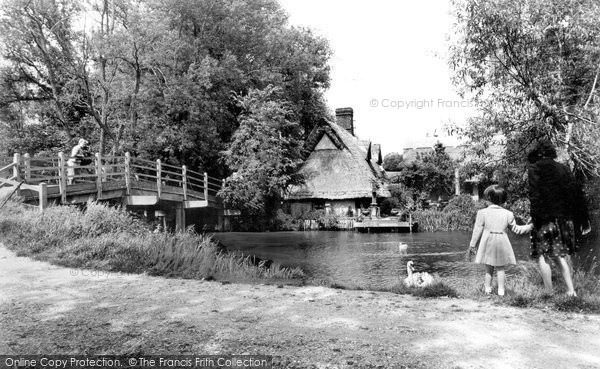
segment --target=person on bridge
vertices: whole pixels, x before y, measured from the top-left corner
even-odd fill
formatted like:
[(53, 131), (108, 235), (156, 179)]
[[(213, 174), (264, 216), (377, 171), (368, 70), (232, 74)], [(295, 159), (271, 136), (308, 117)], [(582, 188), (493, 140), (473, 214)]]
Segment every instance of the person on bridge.
[(73, 184), (76, 171), (75, 166), (79, 166), (88, 165), (92, 163), (91, 157), (90, 159), (91, 154), (89, 150), (89, 143), (86, 139), (81, 138), (76, 146), (73, 147), (71, 154), (67, 161), (68, 169), (67, 167), (68, 180), (68, 184)]

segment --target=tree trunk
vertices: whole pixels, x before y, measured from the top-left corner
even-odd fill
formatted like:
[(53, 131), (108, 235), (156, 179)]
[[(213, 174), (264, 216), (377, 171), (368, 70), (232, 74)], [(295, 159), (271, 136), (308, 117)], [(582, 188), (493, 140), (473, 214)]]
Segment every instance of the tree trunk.
[(101, 156), (104, 156), (105, 152), (105, 129), (101, 127), (100, 130), (99, 148), (99, 152)]

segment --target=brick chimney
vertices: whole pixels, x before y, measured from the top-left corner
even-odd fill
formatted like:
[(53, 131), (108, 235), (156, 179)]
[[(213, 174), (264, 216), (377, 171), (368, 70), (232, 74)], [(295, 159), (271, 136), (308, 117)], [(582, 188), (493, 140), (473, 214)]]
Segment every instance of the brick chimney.
[(348, 131), (352, 135), (354, 136), (353, 115), (353, 109), (349, 107), (345, 108), (339, 108), (335, 110), (336, 116), (336, 123)]

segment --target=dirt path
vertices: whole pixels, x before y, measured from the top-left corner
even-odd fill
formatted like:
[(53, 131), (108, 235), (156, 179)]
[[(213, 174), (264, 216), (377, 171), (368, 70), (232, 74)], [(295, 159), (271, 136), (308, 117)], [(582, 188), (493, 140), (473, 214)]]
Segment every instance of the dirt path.
[(281, 367), (382, 368), (410, 367), (416, 368), (600, 368), (600, 317), (494, 306), (493, 301), (482, 303), (470, 300), (450, 299), (421, 300), (410, 296), (360, 291), (346, 291), (317, 287), (283, 287), (260, 285), (244, 285), (186, 280), (173, 280), (137, 275), (122, 275), (58, 267), (17, 256), (0, 246), (0, 353), (15, 354), (35, 353), (140, 354), (261, 354), (281, 356)]

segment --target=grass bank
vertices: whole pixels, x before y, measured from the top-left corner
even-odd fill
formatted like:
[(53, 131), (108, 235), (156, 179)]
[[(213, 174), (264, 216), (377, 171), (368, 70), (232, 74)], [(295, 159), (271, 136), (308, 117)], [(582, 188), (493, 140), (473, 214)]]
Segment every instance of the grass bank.
[(153, 233), (144, 222), (135, 218), (125, 210), (91, 202), (83, 209), (72, 206), (62, 206), (50, 207), (43, 213), (16, 202), (8, 202), (0, 212), (0, 235), (6, 246), (21, 256), (26, 256), (67, 267), (96, 269), (115, 272), (140, 273), (170, 277), (197, 279), (214, 279), (232, 281), (273, 281), (297, 279), (304, 276), (303, 270), (285, 268), (275, 263), (267, 267), (255, 264), (251, 258), (223, 252), (210, 237), (191, 233)]
[[(545, 292), (536, 264), (528, 261), (519, 263), (517, 273), (507, 278), (507, 295), (503, 298), (483, 294), (483, 270), (480, 279), (458, 279), (446, 280), (435, 275), (435, 282), (430, 286), (423, 288), (405, 287), (400, 276), (397, 282), (385, 287), (362, 284), (347, 285), (325, 280), (307, 279), (302, 270), (285, 268), (275, 263), (268, 268), (263, 265), (255, 265), (250, 258), (221, 252), (217, 244), (211, 238), (191, 233), (152, 233), (145, 223), (133, 217), (124, 210), (90, 202), (85, 210), (75, 207), (59, 206), (50, 208), (42, 214), (19, 203), (9, 202), (0, 212), (0, 235), (6, 246), (21, 256), (26, 256), (73, 268), (85, 268), (116, 272), (139, 273), (169, 277), (196, 279), (213, 279), (237, 282), (268, 282), (321, 285), (341, 289), (382, 291), (428, 298), (451, 297), (468, 298), (476, 300), (493, 299), (497, 304), (520, 307), (547, 308), (563, 311), (593, 313), (600, 313), (600, 279), (596, 272), (597, 262), (589, 269), (575, 271), (574, 282), (579, 297), (571, 298), (565, 297), (562, 282), (558, 276), (556, 294)], [(561, 276), (555, 269), (552, 275)]]
[(578, 297), (567, 297), (560, 273), (554, 265), (553, 272), (555, 292), (551, 293), (545, 290), (536, 263), (528, 261), (518, 263), (516, 273), (507, 277), (505, 296), (501, 297), (495, 294), (495, 288), (492, 295), (485, 295), (483, 287), (483, 269), (480, 278), (459, 278), (445, 279), (434, 274), (434, 283), (423, 288), (407, 287), (402, 283), (403, 277), (399, 277), (398, 281), (387, 286), (373, 286), (366, 284), (342, 284), (325, 280), (313, 281), (317, 284), (339, 289), (380, 291), (411, 295), (424, 298), (466, 298), (481, 301), (492, 299), (495, 304), (502, 306), (511, 306), (525, 308), (551, 309), (559, 311), (585, 313), (600, 314), (600, 277), (597, 272), (598, 264), (594, 263), (588, 270), (577, 270), (574, 274), (574, 284)]

